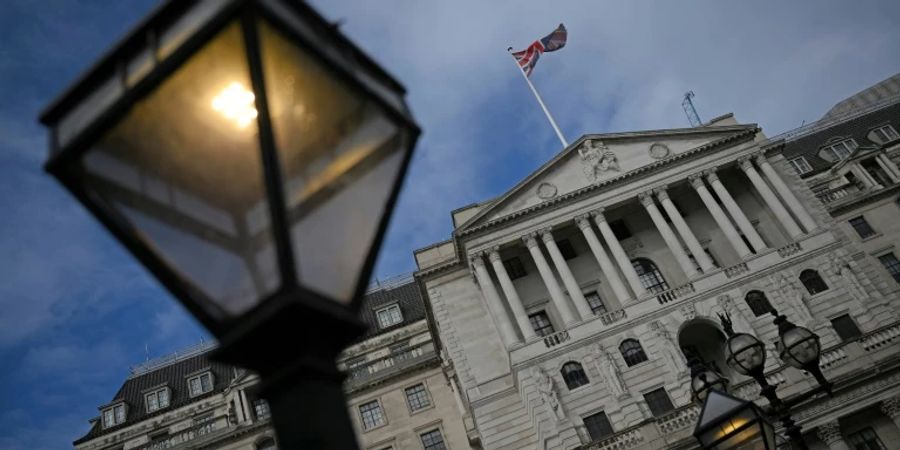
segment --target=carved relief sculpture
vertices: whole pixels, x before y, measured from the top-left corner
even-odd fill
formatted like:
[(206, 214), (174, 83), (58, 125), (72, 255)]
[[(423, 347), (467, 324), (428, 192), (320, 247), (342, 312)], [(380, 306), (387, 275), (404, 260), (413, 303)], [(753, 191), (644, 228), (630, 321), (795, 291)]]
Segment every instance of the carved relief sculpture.
[(840, 257), (831, 259), (830, 268), (833, 273), (839, 276), (851, 297), (863, 303), (868, 296), (865, 290), (861, 285), (857, 276), (847, 261)]
[(669, 372), (680, 375), (687, 372), (687, 362), (682, 352), (678, 349), (669, 332), (661, 322), (654, 321), (649, 324), (650, 329), (655, 335), (660, 346), (661, 354)]
[(609, 171), (618, 171), (620, 170), (616, 155), (605, 146), (602, 142), (588, 139), (584, 143), (578, 151), (583, 165), (583, 170), (589, 182), (597, 182), (602, 174)]
[(781, 293), (785, 296), (786, 302), (796, 315), (796, 322), (805, 325), (811, 324), (814, 320), (814, 318), (806, 303), (806, 295), (800, 287), (783, 273), (780, 273), (777, 278)]
[(597, 354), (597, 362), (598, 368), (605, 382), (610, 393), (617, 398), (622, 398), (628, 394), (622, 379), (621, 372), (609, 352), (599, 343), (595, 345), (595, 350)]
[(538, 391), (541, 396), (543, 403), (548, 407), (550, 414), (560, 421), (565, 419), (565, 414), (562, 408), (555, 385), (551, 377), (547, 374), (539, 367), (534, 367), (531, 374), (536, 384)]

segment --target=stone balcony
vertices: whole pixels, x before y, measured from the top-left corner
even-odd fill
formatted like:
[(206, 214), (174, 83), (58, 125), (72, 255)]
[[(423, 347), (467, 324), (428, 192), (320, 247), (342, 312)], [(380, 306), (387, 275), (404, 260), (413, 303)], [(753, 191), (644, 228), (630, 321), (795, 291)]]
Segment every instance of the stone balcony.
[[(630, 427), (598, 440), (583, 443), (579, 450), (620, 450), (635, 448), (663, 448), (692, 439), (691, 435), (701, 408), (694, 405), (687, 405), (662, 416), (648, 419), (637, 425)], [(579, 431), (583, 441), (588, 441), (587, 433), (582, 426)]]
[(379, 358), (369, 361), (362, 365), (347, 369), (348, 374), (345, 387), (351, 391), (369, 384), (401, 373), (415, 366), (440, 361), (439, 356), (435, 350), (433, 342), (428, 342), (422, 345), (416, 346)]
[(789, 259), (802, 256), (807, 253), (815, 251), (834, 242), (835, 238), (830, 231), (821, 231), (805, 236), (796, 242), (792, 242), (779, 248), (773, 248), (750, 257), (739, 263), (728, 267), (717, 269), (680, 286), (659, 293), (649, 293), (640, 299), (627, 303), (624, 308), (594, 316), (565, 330), (560, 330), (549, 337), (538, 338), (511, 348), (511, 363), (520, 364), (548, 352), (564, 351), (568, 347), (588, 340), (595, 339), (598, 334), (624, 329), (633, 325), (632, 321), (659, 310), (702, 298), (710, 292), (730, 284), (737, 285), (747, 278), (769, 269)]

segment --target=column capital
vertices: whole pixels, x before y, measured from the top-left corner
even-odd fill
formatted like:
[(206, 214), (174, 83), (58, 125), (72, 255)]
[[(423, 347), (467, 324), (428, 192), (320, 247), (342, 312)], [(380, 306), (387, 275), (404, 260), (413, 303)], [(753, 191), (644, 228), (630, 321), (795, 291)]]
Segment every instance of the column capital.
[(489, 259), (492, 263), (501, 261), (501, 259), (499, 253), (499, 246), (494, 246), (486, 253), (488, 253), (488, 257)]
[(652, 191), (649, 190), (644, 192), (639, 193), (637, 197), (641, 204), (646, 207), (650, 207), (654, 204), (654, 200), (652, 196)]
[(668, 189), (668, 184), (664, 184), (652, 189), (653, 193), (658, 195), (661, 193), (666, 193)]
[(537, 232), (531, 232), (524, 235), (521, 239), (526, 245), (526, 247), (530, 249), (538, 246), (537, 236)]
[(895, 420), (900, 418), (900, 396), (895, 396), (890, 398), (889, 398), (882, 401), (880, 406), (883, 413), (891, 418)]
[(717, 167), (713, 167), (704, 171), (703, 173), (707, 180), (711, 183), (719, 180), (717, 173), (718, 168)]
[(469, 255), (468, 257), (471, 265), (477, 268), (484, 268), (485, 266), (483, 256), (483, 252), (477, 252)]
[(602, 208), (602, 207), (595, 210), (590, 213), (591, 215), (598, 224), (606, 221), (605, 214), (604, 216), (605, 208)]
[(766, 164), (768, 163), (768, 159), (766, 158), (765, 153), (760, 151), (760, 152), (755, 153), (751, 156), (759, 165)]
[(589, 221), (590, 216), (589, 212), (584, 214), (581, 214), (574, 217), (574, 219), (578, 227), (583, 230), (588, 229), (592, 226)]
[(542, 239), (545, 243), (555, 242), (552, 233), (552, 229), (551, 227), (547, 227), (538, 231)]
[(817, 430), (817, 434), (820, 439), (829, 446), (832, 444), (843, 440), (840, 430), (839, 423), (835, 420), (818, 426)]
[(667, 191), (664, 187), (662, 188), (657, 188), (655, 191), (657, 199), (661, 201), (661, 202), (669, 199), (669, 196)]
[(737, 159), (737, 162), (741, 169), (745, 170), (743, 171), (755, 170), (752, 162), (751, 155), (746, 155)]
[(688, 180), (691, 185), (696, 189), (704, 188), (705, 187), (701, 172), (693, 175), (688, 176)]

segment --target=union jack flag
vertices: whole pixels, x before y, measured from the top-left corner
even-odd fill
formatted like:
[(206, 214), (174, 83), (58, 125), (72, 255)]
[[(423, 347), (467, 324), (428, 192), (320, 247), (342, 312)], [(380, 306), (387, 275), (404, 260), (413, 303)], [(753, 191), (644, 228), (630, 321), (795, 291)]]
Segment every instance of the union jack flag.
[(560, 24), (557, 29), (543, 38), (535, 41), (524, 50), (512, 53), (513, 57), (517, 60), (521, 70), (525, 73), (526, 76), (530, 76), (540, 56), (545, 52), (551, 52), (559, 49), (565, 46), (567, 37), (567, 31), (564, 25)]

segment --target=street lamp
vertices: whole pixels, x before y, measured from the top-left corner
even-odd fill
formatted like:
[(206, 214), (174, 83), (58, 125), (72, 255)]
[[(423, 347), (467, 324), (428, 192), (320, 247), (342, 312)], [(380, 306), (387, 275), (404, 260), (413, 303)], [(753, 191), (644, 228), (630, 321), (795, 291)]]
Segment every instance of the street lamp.
[(403, 87), (305, 3), (287, 0), (223, 0), (219, 1), (172, 1), (164, 3), (42, 114), (40, 121), (50, 129), (50, 155), (45, 167), (105, 225), (220, 342), (215, 358), (258, 371), (262, 381), (262, 395), (269, 400), (280, 443), (283, 448), (356, 448), (341, 388), (343, 376), (336, 367), (335, 356), (365, 329), (358, 318), (360, 302), (420, 131), (405, 104)]
[(693, 434), (703, 449), (726, 450), (776, 450), (776, 443), (774, 429), (757, 406), (751, 402), (734, 397), (714, 388), (705, 399), (698, 421)]
[(779, 419), (794, 446), (802, 450), (807, 448), (802, 436), (801, 427), (794, 422), (791, 416), (791, 408), (822, 392), (830, 394), (832, 385), (824, 376), (819, 367), (821, 352), (819, 337), (809, 330), (792, 323), (772, 309), (771, 313), (775, 317), (774, 324), (778, 327), (779, 339), (775, 345), (781, 360), (786, 364), (812, 373), (820, 386), (784, 401), (776, 394), (776, 388), (768, 383), (764, 373), (765, 360), (766, 354), (764, 344), (754, 336), (746, 333), (735, 333), (728, 315), (719, 315), (724, 330), (728, 338), (725, 344), (726, 362), (735, 371), (753, 378), (761, 388), (760, 394), (769, 401), (771, 414)]
[(716, 371), (706, 366), (700, 359), (695, 357), (687, 361), (691, 371), (691, 386), (692, 398), (694, 402), (700, 405), (704, 404), (709, 393), (713, 391), (727, 392), (728, 379), (723, 377)]

